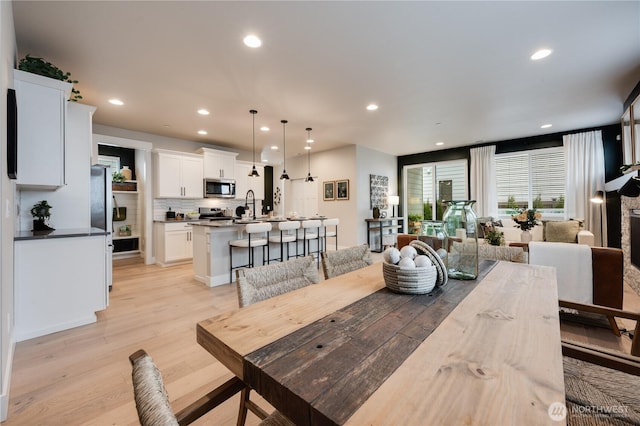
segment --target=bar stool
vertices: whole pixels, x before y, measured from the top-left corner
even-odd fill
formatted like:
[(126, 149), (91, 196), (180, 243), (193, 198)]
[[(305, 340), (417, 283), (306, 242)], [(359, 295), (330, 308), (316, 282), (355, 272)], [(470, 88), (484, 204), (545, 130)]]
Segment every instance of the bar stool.
[[(268, 233), (272, 227), (271, 223), (252, 223), (246, 225), (244, 231), (248, 236), (247, 238), (229, 241), (230, 277), (230, 283), (234, 282), (232, 274), (234, 269), (254, 266), (254, 251), (255, 247), (262, 247), (262, 252), (263, 265), (269, 261), (269, 246)], [(233, 248), (248, 248), (249, 263), (244, 265), (233, 266)], [(267, 255), (265, 258), (265, 246), (267, 250)], [(254, 234), (264, 234), (262, 236)]]
[[(335, 238), (335, 249), (337, 252), (338, 248), (337, 229), (339, 222), (339, 218), (330, 218), (322, 220), (322, 227), (320, 231), (320, 237), (323, 243), (323, 249), (320, 251), (326, 252), (326, 238)], [(328, 230), (327, 227), (334, 227), (334, 230)]]
[(300, 226), (302, 230), (302, 238), (298, 237), (298, 241), (303, 240), (303, 256), (314, 253), (310, 249), (310, 244), (312, 240), (317, 240), (317, 247), (315, 252), (317, 259), (318, 267), (319, 269), (320, 255), (320, 245), (319, 232), (322, 222), (318, 219), (312, 220), (305, 220), (301, 222)]
[[(280, 258), (269, 260), (275, 260), (284, 261), (284, 247), (286, 244), (287, 256), (288, 261), (290, 257), (289, 248), (291, 242), (296, 242), (297, 238), (297, 231), (300, 227), (300, 221), (284, 221), (278, 223), (278, 227), (279, 235), (269, 235), (269, 243), (276, 243), (280, 244)], [(296, 243), (296, 252), (295, 256), (298, 257), (298, 248)], [(292, 230), (295, 230), (295, 233), (291, 233)]]

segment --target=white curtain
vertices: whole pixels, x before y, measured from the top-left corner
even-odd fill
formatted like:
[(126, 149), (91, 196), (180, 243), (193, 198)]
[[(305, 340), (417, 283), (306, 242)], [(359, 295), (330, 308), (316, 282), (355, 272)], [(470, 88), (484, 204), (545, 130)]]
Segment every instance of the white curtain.
[(497, 216), (497, 196), (496, 183), (495, 160), (495, 145), (470, 149), (471, 163), (471, 174), (470, 178), (471, 190), (471, 199), (477, 200), (474, 209), (478, 217)]
[(604, 191), (605, 183), (604, 154), (601, 130), (563, 136), (566, 167), (566, 175), (565, 218), (582, 218), (585, 222), (585, 228), (594, 234), (596, 245), (606, 245), (606, 203), (596, 204), (590, 201), (598, 190)]

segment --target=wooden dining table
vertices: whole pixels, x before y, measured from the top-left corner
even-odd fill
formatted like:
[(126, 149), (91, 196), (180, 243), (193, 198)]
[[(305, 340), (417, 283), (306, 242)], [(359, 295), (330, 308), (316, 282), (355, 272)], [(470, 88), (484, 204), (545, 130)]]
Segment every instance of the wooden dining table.
[(547, 267), (481, 260), (479, 277), (474, 280), (453, 280), (425, 295), (395, 294), (386, 288), (379, 263), (239, 309), (197, 323), (197, 341), (218, 360), (297, 425), (345, 424), (350, 425), (437, 425), (480, 424), (484, 425), (557, 424), (548, 413), (553, 403), (564, 403), (564, 384), (555, 269)]

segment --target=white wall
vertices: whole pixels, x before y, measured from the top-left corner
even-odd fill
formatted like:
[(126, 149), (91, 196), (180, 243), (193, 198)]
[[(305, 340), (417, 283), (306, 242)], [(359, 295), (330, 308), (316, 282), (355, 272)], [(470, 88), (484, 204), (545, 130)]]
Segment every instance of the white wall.
[(7, 144), (6, 99), (7, 88), (13, 88), (13, 70), (16, 65), (16, 56), (17, 52), (13, 22), (12, 2), (6, 1), (0, 1), (0, 82), (1, 87), (0, 108), (0, 274), (0, 422), (7, 418), (10, 381), (10, 376), (14, 345), (14, 310), (13, 306), (14, 294), (13, 259), (14, 212), (14, 184), (8, 177), (6, 171), (6, 148)]
[[(388, 177), (389, 186), (388, 195), (398, 195), (397, 168), (397, 157), (366, 148), (361, 146), (357, 146), (357, 189), (355, 193), (357, 196), (357, 224), (354, 224), (357, 234), (357, 241), (360, 243), (367, 243), (367, 237), (366, 226), (364, 219), (373, 217), (370, 207), (370, 180), (369, 175), (373, 174)], [(390, 206), (386, 215), (391, 216), (392, 209)]]
[[(346, 247), (366, 243), (367, 239), (365, 218), (372, 218), (372, 211), (369, 207), (370, 203), (369, 190), (369, 174), (389, 176), (389, 193), (393, 195), (397, 194), (397, 157), (354, 145), (342, 148), (319, 152), (311, 155), (310, 168), (312, 176), (317, 180), (318, 185), (308, 187), (315, 189), (318, 202), (317, 212), (328, 217), (336, 217), (340, 219), (338, 243), (340, 247)], [(349, 200), (323, 201), (323, 182), (349, 179)], [(301, 156), (291, 159), (287, 159), (287, 172), (292, 180), (300, 180), (305, 178), (309, 169), (307, 156)], [(283, 184), (279, 179), (282, 170), (280, 166), (274, 166), (274, 188), (281, 184), (284, 188), (283, 205), (275, 207), (278, 211), (287, 213), (291, 210), (290, 203), (286, 202), (287, 194), (291, 193), (291, 180)]]

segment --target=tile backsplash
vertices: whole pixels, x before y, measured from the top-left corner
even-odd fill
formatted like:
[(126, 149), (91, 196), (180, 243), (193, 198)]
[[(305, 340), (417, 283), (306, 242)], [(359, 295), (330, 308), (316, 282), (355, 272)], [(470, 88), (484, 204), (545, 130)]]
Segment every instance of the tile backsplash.
[[(186, 213), (196, 211), (201, 207), (216, 207), (222, 209), (231, 208), (235, 211), (236, 207), (244, 205), (244, 200), (232, 199), (154, 199), (153, 204), (153, 220), (164, 220), (166, 211), (170, 208), (177, 213)], [(262, 207), (262, 200), (256, 200), (256, 206), (257, 214), (260, 214)]]

